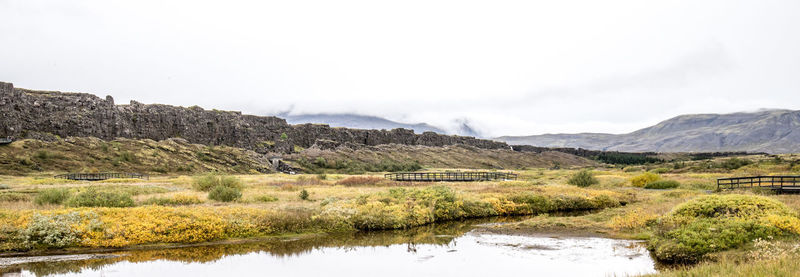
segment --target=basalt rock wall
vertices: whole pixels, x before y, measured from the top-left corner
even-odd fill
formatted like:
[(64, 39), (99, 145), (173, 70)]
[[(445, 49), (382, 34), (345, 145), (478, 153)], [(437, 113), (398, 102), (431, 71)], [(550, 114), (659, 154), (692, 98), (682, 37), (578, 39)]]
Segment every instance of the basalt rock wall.
[(288, 153), (294, 151), (295, 146), (306, 148), (314, 146), (317, 141), (322, 141), (353, 145), (374, 145), (391, 144), (437, 146), (463, 144), (486, 149), (511, 149), (506, 143), (467, 137), (442, 135), (430, 132), (418, 134), (406, 129), (382, 130), (370, 130), (339, 128), (332, 128), (327, 125), (313, 124), (291, 125), (279, 117), (247, 115), (230, 111), (206, 110), (199, 107), (184, 107), (156, 104), (144, 104), (133, 101), (127, 105), (116, 105), (111, 97), (101, 98), (91, 94), (38, 91), (16, 88), (10, 83), (0, 83), (0, 136), (10, 136), (18, 138), (31, 137), (35, 134), (46, 133), (61, 136), (95, 137), (107, 140), (118, 137), (161, 140), (169, 138), (182, 138), (193, 143), (234, 146), (253, 150), (260, 153), (277, 152)]

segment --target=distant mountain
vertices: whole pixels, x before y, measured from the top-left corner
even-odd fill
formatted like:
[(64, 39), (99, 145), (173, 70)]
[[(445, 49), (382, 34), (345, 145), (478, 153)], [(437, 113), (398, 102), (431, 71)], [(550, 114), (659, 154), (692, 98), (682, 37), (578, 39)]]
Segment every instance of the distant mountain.
[(332, 127), (341, 127), (363, 129), (386, 129), (388, 130), (398, 128), (412, 129), (417, 133), (422, 133), (428, 131), (435, 132), (441, 134), (447, 133), (443, 130), (425, 123), (410, 124), (397, 122), (379, 117), (344, 113), (342, 114), (306, 114), (296, 115), (280, 114), (276, 116), (285, 118), (289, 124), (317, 123), (330, 125)]
[(652, 151), (657, 152), (699, 152), (738, 151), (780, 153), (800, 153), (800, 111), (784, 110), (763, 110), (759, 112), (723, 114), (698, 114), (677, 116), (652, 126), (631, 133), (619, 135), (596, 133), (562, 134), (551, 134), (527, 136), (506, 136), (494, 139), (511, 144), (530, 145), (545, 147), (569, 147), (602, 150), (638, 152)]

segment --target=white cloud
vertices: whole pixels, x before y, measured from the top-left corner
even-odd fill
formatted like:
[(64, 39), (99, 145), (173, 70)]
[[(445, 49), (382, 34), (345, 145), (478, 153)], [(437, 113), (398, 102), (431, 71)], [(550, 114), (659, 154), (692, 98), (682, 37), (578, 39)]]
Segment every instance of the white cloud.
[(78, 91), (114, 95), (118, 103), (133, 99), (143, 102), (239, 110), (261, 114), (276, 113), (293, 107), (293, 112), (356, 112), (412, 122), (426, 122), (446, 126), (465, 118), (489, 135), (516, 135), (562, 132), (627, 132), (681, 113), (726, 112), (764, 108), (800, 108), (800, 36), (795, 36), (800, 2), (794, 1), (460, 1), (218, 1), (0, 0), (0, 79), (25, 88)]

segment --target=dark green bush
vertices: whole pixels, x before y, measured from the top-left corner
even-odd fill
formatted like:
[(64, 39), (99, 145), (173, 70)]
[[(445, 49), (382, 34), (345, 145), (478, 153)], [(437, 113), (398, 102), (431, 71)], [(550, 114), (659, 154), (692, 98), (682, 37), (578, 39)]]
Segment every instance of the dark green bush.
[(211, 190), (208, 194), (208, 198), (214, 200), (224, 202), (231, 202), (240, 199), (242, 195), (240, 189), (235, 187), (227, 187), (229, 186), (218, 185)]
[(753, 163), (752, 161), (744, 159), (735, 158), (731, 158), (724, 161), (718, 164), (718, 167), (724, 168), (730, 170), (734, 170)]
[(65, 205), (72, 207), (130, 207), (134, 206), (134, 202), (129, 194), (113, 192), (101, 192), (91, 188), (78, 193), (67, 200)]
[(302, 200), (309, 200), (310, 195), (307, 190), (304, 189), (299, 192), (299, 198)]
[(237, 177), (231, 176), (221, 175), (214, 173), (210, 173), (203, 176), (195, 178), (195, 181), (193, 185), (194, 188), (199, 191), (209, 191), (218, 186), (228, 187), (230, 188), (241, 189), (242, 187), (241, 181)]
[(571, 176), (567, 182), (568, 184), (573, 185), (580, 187), (587, 187), (591, 185), (594, 185), (599, 183), (597, 179), (595, 178), (590, 170), (582, 170), (577, 173)]
[(69, 190), (61, 188), (55, 188), (53, 189), (46, 189), (39, 192), (33, 201), (38, 205), (53, 204), (61, 204), (69, 198), (71, 194), (70, 194)]
[(643, 187), (646, 189), (668, 189), (677, 188), (680, 184), (679, 182), (672, 180), (658, 180), (660, 181), (656, 181), (648, 183)]

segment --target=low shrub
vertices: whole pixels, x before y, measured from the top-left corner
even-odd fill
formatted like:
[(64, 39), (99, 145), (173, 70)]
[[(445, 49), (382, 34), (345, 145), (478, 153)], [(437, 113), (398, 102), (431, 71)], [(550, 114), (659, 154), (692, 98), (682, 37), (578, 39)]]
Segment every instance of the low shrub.
[(214, 200), (224, 202), (231, 202), (240, 199), (242, 195), (241, 191), (239, 188), (220, 185), (213, 188), (208, 194), (208, 198)]
[(646, 184), (660, 180), (660, 176), (654, 173), (649, 172), (645, 172), (630, 179), (631, 185), (632, 185), (636, 187), (644, 187)]
[(71, 194), (68, 189), (58, 188), (52, 189), (46, 189), (39, 192), (33, 201), (38, 205), (53, 204), (61, 204), (69, 198)]
[(626, 167), (622, 170), (625, 172), (635, 172), (642, 171), (642, 168), (638, 167), (634, 167), (628, 166), (630, 167)]
[(589, 187), (587, 186), (598, 184), (599, 182), (594, 176), (590, 170), (581, 170), (570, 177), (567, 183), (573, 185), (580, 187)]
[(656, 174), (662, 174), (667, 173), (671, 171), (671, 169), (667, 168), (656, 168), (649, 171), (650, 172)]
[(749, 165), (753, 163), (752, 161), (745, 159), (735, 158), (732, 158), (725, 160), (717, 164), (717, 167), (724, 168), (724, 169), (733, 170)]
[(219, 186), (237, 189), (241, 189), (242, 186), (241, 181), (239, 178), (232, 176), (221, 175), (214, 173), (210, 173), (200, 177), (195, 178), (193, 186), (195, 190), (202, 191), (209, 191)]
[(10, 189), (10, 186), (5, 184), (0, 184), (0, 190), (3, 190)]
[(298, 195), (301, 200), (309, 200), (310, 195), (308, 191), (305, 189), (304, 189), (300, 191)]
[(28, 201), (30, 200), (30, 196), (26, 194), (10, 192), (11, 193), (6, 193), (0, 194), (0, 202), (19, 202)]
[(667, 215), (659, 219), (654, 237), (650, 240), (648, 247), (659, 261), (673, 263), (693, 263), (701, 260), (709, 253), (717, 252), (739, 247), (756, 239), (765, 239), (787, 235), (797, 235), (800, 231), (800, 221), (794, 211), (779, 201), (766, 197), (750, 195), (710, 195), (696, 198), (678, 206)]
[(274, 196), (268, 195), (260, 195), (253, 197), (253, 201), (256, 202), (265, 202), (263, 203), (269, 202), (273, 202), (278, 201), (278, 198)]
[(466, 218), (502, 215), (526, 215), (559, 211), (589, 210), (620, 206), (622, 202), (615, 193), (600, 193), (572, 187), (563, 190), (543, 192), (541, 191), (497, 197), (489, 197), (482, 199), (466, 199), (447, 186), (434, 186), (419, 189), (405, 188), (394, 188), (385, 192), (363, 195), (352, 200), (327, 203), (323, 207), (323, 213), (338, 214), (351, 222), (356, 229), (365, 230), (407, 228), (442, 221), (454, 220)]
[(658, 180), (660, 181), (656, 181), (648, 183), (643, 187), (646, 189), (668, 189), (677, 188), (680, 184), (679, 182), (672, 180)]
[(378, 185), (386, 179), (380, 177), (372, 176), (353, 176), (337, 181), (336, 185), (352, 186), (365, 185)]
[(113, 192), (106, 192), (98, 191), (92, 188), (89, 188), (74, 195), (66, 201), (66, 205), (72, 207), (130, 207), (134, 206), (134, 202), (129, 194)]
[(72, 213), (49, 215), (33, 214), (31, 221), (27, 227), (22, 233), (27, 247), (38, 248), (59, 248), (76, 245), (81, 241), (81, 233), (73, 227), (82, 221), (81, 215), (77, 212), (70, 212)]
[(148, 199), (142, 203), (148, 205), (175, 206), (199, 204), (204, 202), (197, 196), (193, 195), (182, 194), (178, 194), (171, 197), (157, 197)]

